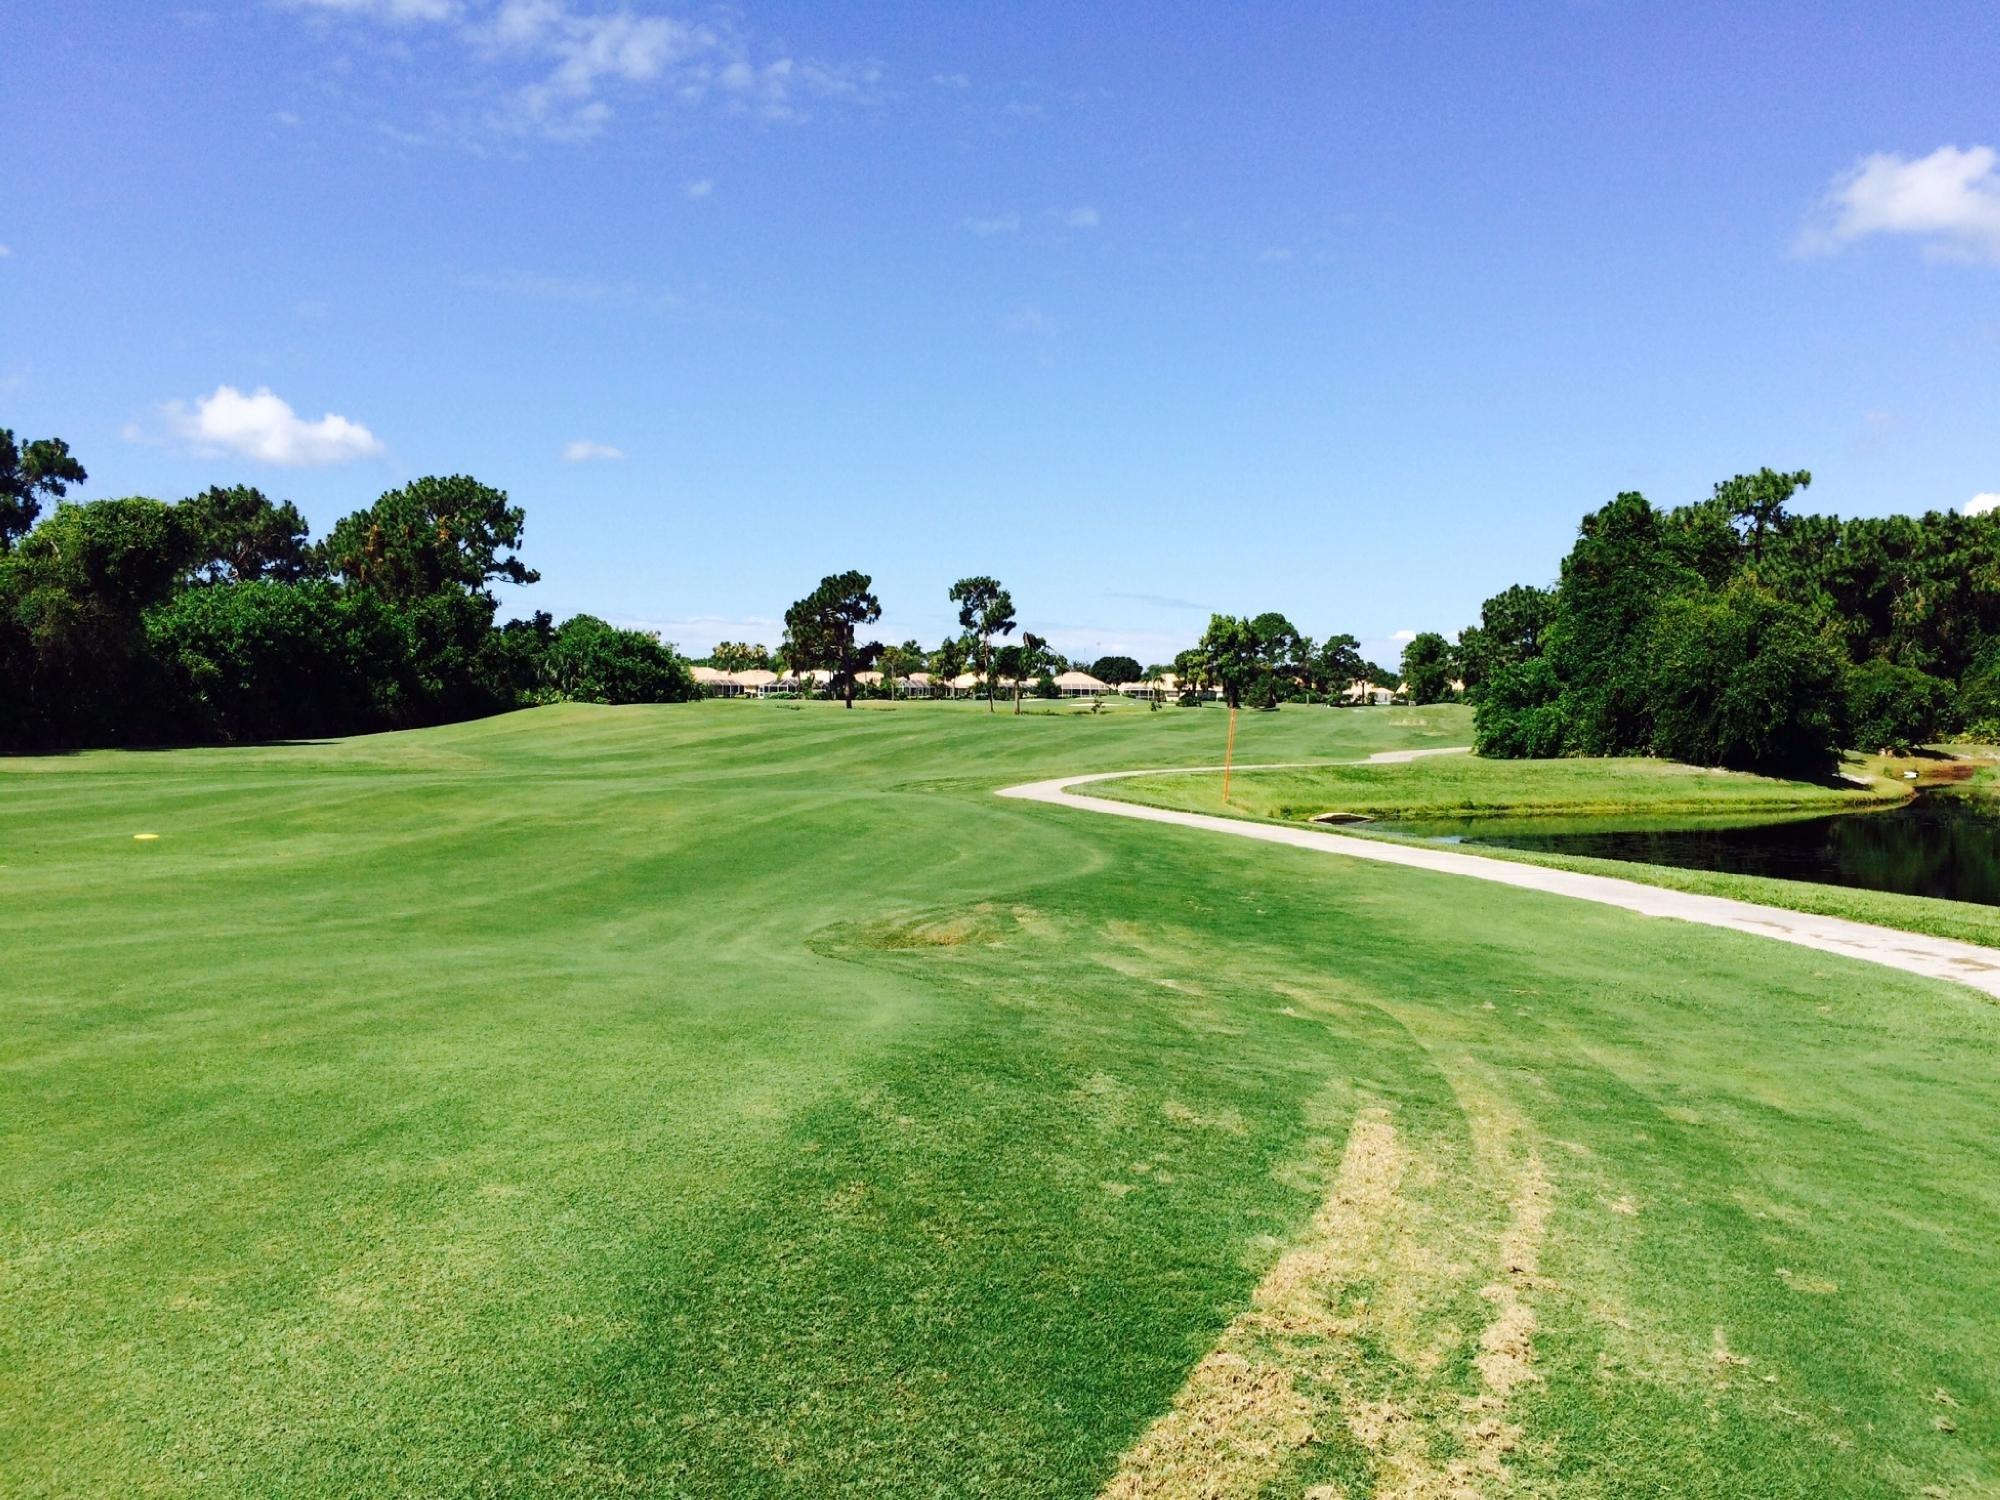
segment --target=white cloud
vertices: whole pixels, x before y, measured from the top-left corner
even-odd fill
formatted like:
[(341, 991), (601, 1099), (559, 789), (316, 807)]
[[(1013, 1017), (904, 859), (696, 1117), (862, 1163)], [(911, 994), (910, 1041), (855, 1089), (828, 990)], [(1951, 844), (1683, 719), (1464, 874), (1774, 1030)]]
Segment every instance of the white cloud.
[(1296, 259), (1295, 251), (1287, 247), (1270, 247), (1260, 252), (1257, 258), (1259, 262), (1269, 264), (1288, 263)]
[(10, 246), (0, 242), (0, 259), (10, 258), (13, 252)]
[(1983, 492), (1974, 496), (1963, 506), (1962, 513), (1967, 516), (1976, 516), (2000, 511), (2000, 492)]
[(1085, 205), (1070, 210), (1065, 216), (1065, 222), (1069, 227), (1077, 229), (1093, 229), (1099, 227), (1101, 220), (1098, 210), (1091, 206)]
[(1856, 241), (1878, 234), (1905, 236), (1923, 241), (1927, 253), (1936, 258), (2000, 260), (2000, 153), (1985, 145), (1963, 149), (1945, 146), (1922, 158), (1906, 158), (1894, 153), (1872, 153), (1834, 181), (1795, 247), (1800, 254), (1832, 253)]
[(1398, 629), (1389, 638), (1392, 642), (1405, 643), (1413, 641), (1418, 633), (1411, 629)]
[(283, 466), (317, 466), (341, 463), (381, 454), (385, 447), (366, 427), (331, 412), (312, 422), (300, 418), (289, 404), (265, 387), (247, 395), (225, 384), (209, 396), (198, 399), (191, 409), (183, 402), (168, 403), (164, 410), (172, 430), (204, 451), (231, 453)]
[(961, 220), (961, 227), (972, 234), (983, 238), (1005, 233), (1009, 234), (1018, 232), (1021, 226), (1020, 216), (1014, 212), (986, 217), (967, 217)]
[(585, 439), (577, 439), (567, 444), (562, 455), (565, 462), (578, 463), (597, 461), (620, 460), (626, 456), (623, 450), (612, 445)]
[(961, 72), (933, 74), (930, 78), (930, 83), (935, 86), (959, 90), (969, 89), (972, 79), (966, 74)]
[(723, 12), (706, 21), (686, 20), (626, 3), (603, 10), (569, 0), (280, 0), (293, 9), (394, 28), (401, 36), (421, 25), (458, 44), (481, 72), (461, 94), (489, 94), (480, 124), (511, 134), (533, 133), (559, 140), (585, 140), (602, 132), (614, 114), (611, 96), (657, 93), (690, 107), (715, 97), (727, 111), (772, 120), (801, 120), (810, 101), (876, 102), (884, 70), (874, 63), (833, 63), (785, 55), (757, 61), (750, 41)]
[(715, 187), (715, 181), (711, 178), (703, 178), (688, 182), (684, 189), (686, 196), (692, 199), (700, 199), (711, 195)]

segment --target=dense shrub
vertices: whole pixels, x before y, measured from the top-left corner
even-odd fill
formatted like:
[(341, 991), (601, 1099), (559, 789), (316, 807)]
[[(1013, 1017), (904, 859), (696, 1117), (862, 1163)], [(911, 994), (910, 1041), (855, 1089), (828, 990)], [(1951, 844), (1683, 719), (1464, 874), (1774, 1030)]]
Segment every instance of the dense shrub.
[(1534, 657), (1500, 667), (1486, 682), (1475, 713), (1475, 748), (1480, 755), (1508, 758), (1553, 758), (1564, 753), (1567, 739), (1565, 713), (1561, 700), (1562, 686), (1546, 658)]
[(1715, 593), (1691, 593), (1670, 597), (1657, 611), (1650, 633), (1648, 697), (1653, 710), (1652, 753), (1692, 763), (1751, 769), (1821, 772), (1838, 761), (1844, 664), (1838, 648), (1818, 632), (1807, 614), (1746, 583)]
[(293, 583), (255, 581), (187, 589), (146, 615), (148, 647), (173, 683), (175, 711), (167, 730), (178, 737), (235, 740), (358, 732), (405, 722), (413, 710), (413, 638), (407, 622), (375, 597), (321, 580)]
[(1845, 679), (1846, 742), (1857, 749), (1905, 752), (1938, 736), (1952, 713), (1951, 685), (1922, 671), (1877, 659), (1848, 669)]
[(612, 704), (689, 701), (697, 696), (696, 685), (686, 665), (673, 650), (646, 633), (616, 628), (596, 617), (578, 614), (556, 631), (543, 660), (543, 681), (570, 701)]

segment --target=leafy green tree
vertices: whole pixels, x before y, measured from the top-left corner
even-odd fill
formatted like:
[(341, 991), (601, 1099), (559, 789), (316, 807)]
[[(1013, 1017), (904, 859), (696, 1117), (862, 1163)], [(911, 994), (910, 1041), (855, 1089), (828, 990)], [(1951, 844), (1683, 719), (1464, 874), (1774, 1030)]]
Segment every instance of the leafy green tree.
[(1482, 604), (1480, 625), (1462, 630), (1458, 644), (1459, 661), (1468, 697), (1477, 700), (1487, 683), (1502, 670), (1541, 654), (1542, 639), (1554, 611), (1554, 591), (1527, 585), (1513, 585)]
[(1684, 537), (1642, 495), (1629, 491), (1583, 519), (1576, 544), (1562, 565), (1556, 605), (1545, 633), (1544, 648), (1564, 689), (1564, 720), (1568, 752), (1586, 755), (1646, 754), (1651, 741), (1653, 721), (1649, 651), (1652, 620), (1664, 598), (1703, 587), (1704, 579), (1681, 546)]
[(0, 555), (10, 551), (16, 540), (35, 525), (44, 498), (62, 498), (71, 484), (83, 484), (88, 475), (62, 439), (48, 438), (18, 443), (11, 429), (0, 428)]
[(882, 611), (868, 575), (853, 570), (825, 577), (812, 593), (792, 605), (785, 615), (787, 658), (795, 671), (828, 670), (847, 707), (851, 710), (856, 673), (867, 669), (882, 649), (879, 643), (857, 643), (856, 627), (878, 621)]
[(1308, 674), (1315, 688), (1322, 693), (1338, 694), (1367, 673), (1368, 665), (1358, 649), (1358, 640), (1350, 634), (1331, 635), (1313, 652), (1308, 665)]
[(925, 655), (919, 643), (912, 639), (901, 644), (884, 646), (879, 654), (877, 665), (884, 675), (886, 685), (891, 698), (895, 697), (897, 681), (908, 677), (911, 673), (924, 669)]
[(143, 612), (170, 596), (191, 555), (191, 540), (177, 507), (137, 497), (84, 503), (62, 502), (0, 560), (0, 658), (5, 660), (0, 734), (16, 745), (142, 742), (158, 737), (163, 683), (146, 646)]
[(1845, 715), (1848, 745), (1866, 751), (1885, 750), (1905, 753), (1937, 737), (1952, 713), (1952, 685), (1921, 671), (1878, 659), (1848, 668), (1845, 677)]
[(1767, 536), (1786, 530), (1791, 520), (1785, 509), (1793, 495), (1813, 483), (1810, 471), (1780, 472), (1766, 467), (1751, 475), (1739, 475), (1715, 485), (1714, 499), (1739, 529), (1748, 544), (1752, 564), (1762, 561)]
[(382, 495), (372, 506), (338, 521), (320, 548), (326, 568), (355, 585), (402, 603), (449, 591), (485, 596), (488, 585), (500, 579), (524, 586), (540, 578), (515, 553), (522, 540), (525, 515), (505, 494), (466, 476), (424, 478)]
[(1309, 644), (1284, 615), (1271, 612), (1250, 619), (1215, 614), (1188, 663), (1196, 669), (1186, 675), (1204, 685), (1219, 686), (1229, 707), (1240, 707), (1244, 701), (1273, 709), (1290, 685), (1290, 677), (1305, 670), (1300, 664)]
[(1691, 763), (1749, 769), (1820, 773), (1832, 768), (1839, 754), (1844, 663), (1836, 646), (1818, 631), (1808, 614), (1744, 580), (1720, 592), (1690, 592), (1670, 597), (1660, 606), (1649, 630), (1649, 697), (1653, 712), (1650, 752)]
[(1221, 689), (1226, 704), (1233, 709), (1240, 707), (1245, 696), (1261, 679), (1264, 669), (1260, 644), (1247, 619), (1215, 613), (1193, 653), (1187, 678)]
[(961, 637), (947, 637), (928, 658), (928, 669), (932, 677), (934, 695), (940, 693), (949, 694), (951, 681), (967, 669), (969, 654), (968, 643)]
[(1431, 704), (1447, 701), (1451, 695), (1453, 659), (1452, 647), (1442, 634), (1435, 632), (1419, 632), (1405, 646), (1402, 656), (1403, 679), (1412, 703)]
[(1485, 685), (1475, 712), (1475, 751), (1484, 757), (1552, 759), (1563, 754), (1568, 740), (1562, 685), (1546, 657), (1533, 656), (1500, 667)]
[(313, 563), (305, 518), (291, 502), (273, 503), (259, 490), (250, 486), (217, 487), (181, 502), (181, 509), (198, 554), (192, 573), (192, 582), (213, 584), (259, 580), (294, 581), (307, 575)]
[(1024, 632), (1019, 643), (1001, 647), (994, 657), (998, 675), (1011, 679), (1014, 714), (1020, 715), (1024, 683), (1050, 677), (1050, 655), (1047, 640), (1032, 632)]
[(564, 622), (555, 632), (544, 657), (543, 670), (546, 683), (567, 701), (609, 704), (684, 702), (698, 696), (692, 675), (677, 653), (650, 633), (615, 627), (596, 617), (580, 614)]
[(716, 668), (726, 672), (736, 672), (752, 670), (770, 670), (770, 652), (761, 644), (723, 641), (717, 644), (709, 659)]
[(339, 520), (318, 550), (320, 563), (352, 587), (381, 597), (408, 621), (416, 655), (416, 716), (421, 723), (451, 721), (489, 712), (513, 701), (505, 689), (485, 675), (492, 661), (489, 645), (497, 603), (488, 586), (498, 580), (527, 585), (540, 577), (515, 554), (524, 532), (524, 512), (502, 493), (466, 476), (424, 478), (384, 494), (370, 507)]
[(989, 712), (994, 712), (993, 673), (993, 637), (1011, 634), (1017, 626), (1010, 593), (993, 577), (981, 575), (957, 580), (948, 592), (949, 599), (958, 605), (958, 618), (962, 628), (974, 642), (979, 673), (984, 682)]
[(1282, 613), (1266, 612), (1249, 621), (1249, 628), (1256, 642), (1263, 670), (1256, 683), (1255, 698), (1262, 708), (1275, 709), (1282, 698), (1291, 696), (1296, 684), (1310, 673), (1311, 643)]
[(1091, 675), (1108, 684), (1116, 686), (1145, 679), (1145, 673), (1136, 659), (1127, 655), (1112, 654), (1098, 658), (1089, 669)]
[(503, 706), (523, 706), (554, 701), (560, 696), (545, 685), (544, 662), (555, 635), (553, 616), (548, 611), (536, 611), (527, 619), (511, 619), (487, 636), (480, 676), (492, 685), (498, 700)]
[(398, 726), (408, 720), (412, 688), (411, 642), (406, 621), (381, 599), (318, 579), (294, 583), (256, 580), (183, 589), (144, 616), (148, 647), (174, 683), (174, 731), (192, 738), (238, 741), (351, 733)]

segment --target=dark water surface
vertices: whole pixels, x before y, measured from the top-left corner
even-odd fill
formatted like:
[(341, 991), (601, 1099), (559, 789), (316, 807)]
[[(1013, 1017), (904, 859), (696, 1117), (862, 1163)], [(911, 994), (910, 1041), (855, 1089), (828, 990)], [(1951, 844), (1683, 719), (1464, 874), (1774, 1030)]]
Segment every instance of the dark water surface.
[(1529, 819), (1500, 823), (1426, 824), (1408, 831), (1455, 842), (1800, 880), (2000, 905), (2000, 804), (1961, 792), (1925, 792), (1892, 809), (1729, 826), (1636, 827), (1608, 819), (1593, 825), (1572, 820), (1537, 828)]

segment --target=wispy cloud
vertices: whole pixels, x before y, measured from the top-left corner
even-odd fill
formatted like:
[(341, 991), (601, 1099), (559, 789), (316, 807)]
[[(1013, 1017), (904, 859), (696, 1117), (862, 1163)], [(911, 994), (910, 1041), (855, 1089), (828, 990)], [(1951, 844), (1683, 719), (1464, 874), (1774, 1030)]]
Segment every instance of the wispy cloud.
[(883, 69), (873, 62), (830, 62), (763, 48), (720, 12), (709, 19), (692, 19), (623, 3), (614, 9), (589, 9), (570, 0), (286, 0), (289, 9), (353, 27), (383, 30), (386, 45), (408, 45), (412, 37), (428, 34), (454, 46), (463, 58), (474, 95), (487, 96), (476, 123), (492, 130), (570, 141), (588, 139), (606, 129), (620, 101), (653, 98), (688, 107), (713, 104), (727, 112), (776, 121), (800, 121), (819, 103), (869, 104), (879, 100)]
[(1866, 237), (1886, 235), (1917, 239), (1932, 258), (2000, 261), (2000, 152), (1984, 145), (1964, 149), (1946, 146), (1918, 159), (1891, 153), (1871, 153), (1835, 179), (1794, 246), (1800, 254), (1830, 254)]
[(290, 8), (368, 18), (395, 25), (440, 22), (455, 19), (463, 10), (460, 0), (291, 0)]
[(1394, 631), (1389, 638), (1392, 642), (1401, 643), (1407, 643), (1412, 641), (1416, 638), (1417, 632), (1406, 628)]
[(477, 273), (460, 278), (460, 284), (468, 289), (524, 299), (580, 306), (661, 314), (682, 311), (689, 305), (684, 297), (669, 290), (645, 287), (631, 282), (608, 282), (527, 272)]
[(713, 192), (716, 184), (713, 178), (703, 178), (688, 182), (684, 188), (685, 195), (692, 199), (701, 199), (710, 196)]
[(202, 452), (231, 454), (286, 467), (326, 466), (382, 454), (385, 446), (365, 426), (332, 412), (310, 421), (300, 417), (288, 403), (265, 387), (248, 394), (224, 384), (192, 404), (169, 401), (162, 409), (170, 430)]
[(1094, 229), (1100, 226), (1101, 220), (1099, 212), (1095, 207), (1084, 205), (1071, 209), (1063, 218), (1068, 227), (1075, 229)]
[(0, 242), (0, 259), (12, 258), (13, 252), (11, 246)]
[(627, 456), (622, 449), (612, 445), (586, 439), (576, 439), (565, 445), (562, 456), (564, 461), (570, 463), (579, 463), (622, 460)]
[(1178, 597), (1139, 592), (1108, 592), (1103, 596), (1108, 599), (1133, 602), (1157, 608), (1200, 612), (1209, 608), (1196, 602)]
[(1261, 263), (1270, 264), (1290, 263), (1296, 259), (1296, 252), (1288, 247), (1268, 247), (1260, 252), (1256, 259)]
[(964, 72), (932, 74), (929, 81), (933, 86), (962, 91), (971, 88), (972, 79)]
[(1016, 213), (1006, 213), (986, 217), (968, 216), (961, 220), (961, 227), (966, 231), (982, 238), (1003, 234), (1017, 233), (1021, 227), (1021, 216)]
[(1000, 324), (1004, 331), (1015, 335), (1044, 337), (1052, 335), (1055, 330), (1055, 323), (1042, 309), (1031, 303), (1024, 303), (1003, 317)]

